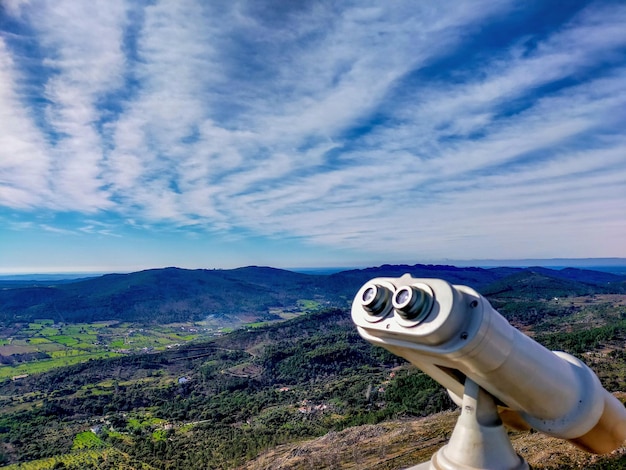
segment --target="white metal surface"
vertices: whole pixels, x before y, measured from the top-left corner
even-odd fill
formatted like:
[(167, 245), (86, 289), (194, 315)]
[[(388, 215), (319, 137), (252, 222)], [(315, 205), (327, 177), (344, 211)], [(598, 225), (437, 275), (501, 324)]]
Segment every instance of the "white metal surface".
[(494, 399), (472, 381), (468, 379), (465, 384), (465, 388), (460, 415), (448, 444), (441, 448), (433, 457), (430, 463), (430, 470), (478, 470), (487, 469), (510, 470), (528, 470), (529, 466), (514, 450), (509, 440), (507, 433), (500, 420)]
[[(609, 452), (622, 445), (626, 437), (626, 410), (622, 404), (602, 387), (595, 374), (582, 362), (568, 354), (551, 352), (510, 325), (480, 294), (465, 286), (453, 286), (443, 280), (433, 279), (415, 279), (407, 275), (400, 278), (377, 278), (364, 285), (356, 296), (352, 309), (352, 318), (363, 338), (407, 359), (427, 373), (458, 397), (463, 397), (466, 376), (518, 414), (534, 428), (550, 435), (569, 440), (587, 451), (598, 453)], [(412, 312), (399, 312), (396, 307), (406, 305), (406, 285), (417, 288), (427, 285), (431, 302), (419, 297), (414, 320), (410, 318)], [(376, 306), (381, 312), (370, 312), (372, 301), (367, 302), (363, 296), (375, 285), (380, 299), (391, 299), (396, 308), (390, 308), (381, 301)], [(396, 300), (393, 295), (403, 290), (402, 298)], [(385, 288), (389, 291), (385, 298)]]

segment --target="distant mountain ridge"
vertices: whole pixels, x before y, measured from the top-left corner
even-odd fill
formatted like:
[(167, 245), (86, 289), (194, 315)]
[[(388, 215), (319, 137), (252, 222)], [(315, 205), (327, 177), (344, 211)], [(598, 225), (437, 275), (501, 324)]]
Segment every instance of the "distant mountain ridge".
[(417, 264), (412, 266), (406, 265), (389, 265), (344, 271), (327, 275), (311, 275), (268, 267), (252, 266), (227, 270), (190, 270), (171, 267), (141, 271), (127, 274), (110, 274), (69, 282), (65, 280), (21, 287), (0, 282), (0, 322), (4, 324), (28, 321), (38, 318), (53, 318), (58, 321), (75, 322), (110, 320), (168, 323), (203, 319), (209, 316), (221, 319), (226, 327), (247, 322), (278, 319), (272, 311), (278, 308), (296, 308), (298, 301), (309, 300), (318, 302), (321, 306), (347, 308), (361, 285), (373, 277), (397, 277), (409, 272), (413, 277), (442, 278), (453, 284), (463, 284), (474, 288), (485, 295), (500, 296), (512, 291), (530, 297), (550, 298), (555, 295), (584, 295), (591, 292), (626, 293), (626, 276), (590, 270), (571, 268), (555, 270), (542, 267), (526, 268), (483, 268)]

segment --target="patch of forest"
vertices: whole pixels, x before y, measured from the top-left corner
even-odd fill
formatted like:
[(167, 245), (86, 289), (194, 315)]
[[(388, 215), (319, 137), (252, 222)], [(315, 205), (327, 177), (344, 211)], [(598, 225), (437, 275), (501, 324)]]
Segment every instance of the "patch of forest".
[(442, 278), (453, 284), (467, 285), (495, 298), (519, 298), (547, 299), (560, 295), (588, 295), (594, 293), (626, 293), (626, 276), (571, 268), (556, 270), (544, 268), (493, 268), (489, 269), (420, 264), (416, 265), (388, 265), (366, 269), (345, 271), (329, 275), (310, 275), (266, 267), (250, 267), (227, 270), (190, 270), (175, 268), (155, 269), (126, 274), (111, 274), (69, 282), (51, 281), (47, 286), (40, 282), (33, 285), (7, 285), (0, 289), (0, 328), (44, 318), (63, 323), (86, 323), (105, 320), (114, 320), (162, 324), (203, 320), (209, 316), (219, 318), (222, 327), (237, 327), (244, 323), (281, 319), (274, 310), (295, 308), (303, 299), (314, 301), (327, 308), (346, 308), (361, 285), (373, 277), (396, 277), (408, 273), (417, 278)]
[[(9, 465), (36, 461), (39, 468), (119, 468), (174, 469), (235, 468), (278, 446), (341, 432), (355, 426), (374, 425), (400, 419), (413, 419), (454, 408), (443, 388), (405, 361), (360, 339), (346, 309), (330, 309), (249, 330), (239, 330), (208, 341), (198, 341), (162, 352), (93, 360), (18, 379), (0, 381), (0, 464)], [(492, 291), (490, 301), (508, 320), (551, 349), (563, 350), (579, 356), (596, 371), (605, 387), (611, 391), (626, 391), (626, 354), (622, 351), (626, 335), (626, 298), (622, 295), (608, 295), (603, 287), (595, 291), (553, 291), (553, 280), (535, 284), (534, 296), (524, 289), (518, 296)], [(536, 296), (540, 284), (546, 289), (544, 295)]]
[[(194, 344), (171, 352), (93, 361), (14, 381), (0, 383), (3, 413), (0, 417), (0, 440), (5, 443), (4, 462), (27, 461), (71, 452), (75, 434), (101, 423), (102, 446), (115, 448), (156, 468), (211, 468), (230, 467), (253, 457), (267, 447), (368, 422), (378, 422), (398, 415), (419, 416), (452, 406), (446, 394), (436, 383), (383, 350), (372, 347), (360, 339), (345, 311), (331, 310), (249, 332), (239, 331), (211, 342)], [(252, 378), (229, 374), (232, 367), (245, 363), (256, 364), (261, 372)], [(133, 420), (158, 416), (159, 422), (135, 427)], [(155, 439), (154, 433), (162, 430), (164, 439)]]
[[(209, 342), (188, 345), (175, 351), (91, 361), (14, 381), (0, 382), (1, 407), (0, 434), (4, 463), (33, 460), (86, 452), (74, 448), (76, 436), (97, 427), (98, 442), (89, 444), (91, 452), (115, 449), (132, 460), (160, 469), (233, 468), (278, 445), (339, 431), (353, 426), (378, 423), (395, 418), (424, 416), (453, 407), (444, 390), (424, 374), (382, 349), (371, 346), (359, 337), (346, 311), (328, 310), (253, 331), (237, 331)], [(612, 349), (605, 356), (589, 354), (590, 350), (602, 350), (622, 342), (626, 336), (626, 324), (618, 320), (613, 324), (540, 336), (552, 347), (581, 355), (594, 367), (609, 390), (625, 390), (626, 384), (624, 375), (626, 358), (619, 348)], [(258, 372), (249, 376), (229, 373), (235, 366), (255, 365)], [(106, 461), (119, 465), (119, 456), (94, 463), (92, 468), (108, 468)], [(625, 313), (618, 309), (605, 314), (618, 318)]]

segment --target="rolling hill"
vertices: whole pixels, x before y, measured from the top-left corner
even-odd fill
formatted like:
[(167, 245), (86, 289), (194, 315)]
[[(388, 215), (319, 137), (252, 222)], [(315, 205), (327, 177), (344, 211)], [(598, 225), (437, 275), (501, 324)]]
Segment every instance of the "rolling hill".
[(26, 286), (5, 285), (0, 291), (0, 324), (32, 321), (37, 318), (49, 318), (63, 322), (87, 322), (101, 320), (115, 320), (163, 323), (200, 320), (209, 316), (216, 317), (227, 327), (240, 325), (244, 316), (246, 322), (280, 319), (271, 310), (283, 308), (295, 308), (301, 300), (314, 301), (325, 307), (347, 307), (361, 285), (374, 277), (396, 277), (409, 272), (415, 277), (442, 278), (454, 284), (470, 285), (487, 296), (502, 297), (512, 292), (517, 296), (549, 298), (559, 295), (584, 295), (593, 292), (626, 293), (626, 276), (569, 268), (558, 270), (542, 268), (493, 268), (489, 269), (417, 264), (419, 265), (387, 265), (365, 269), (344, 271), (329, 275), (311, 275), (267, 267), (254, 266), (228, 270), (190, 270), (175, 268), (154, 269), (126, 274), (111, 274), (70, 282), (66, 281)]
[[(0, 380), (0, 464), (11, 464), (8, 469), (82, 469), (305, 468), (384, 468), (395, 470), (423, 460), (447, 439), (455, 416), (445, 390), (403, 360), (360, 339), (346, 307), (361, 284), (374, 277), (397, 276), (407, 272), (423, 277), (437, 277), (478, 288), (510, 320), (524, 325), (526, 331), (548, 347), (582, 355), (610, 392), (626, 391), (626, 356), (622, 350), (626, 335), (626, 296), (603, 294), (623, 290), (625, 279), (578, 271), (510, 268), (487, 269), (416, 265), (412, 266), (384, 266), (329, 275), (308, 275), (262, 267), (215, 271), (170, 268), (104, 276), (67, 283), (5, 289), (0, 291), (0, 311), (12, 321), (46, 313), (56, 307), (65, 320), (101, 316), (146, 322), (219, 312), (226, 323), (250, 313), (270, 318), (275, 305), (287, 306), (303, 299), (317, 299), (320, 305), (341, 304), (339, 309), (324, 309), (286, 321), (246, 329), (153, 352), (87, 360), (48, 370)], [(572, 452), (570, 447), (537, 433), (514, 434), (514, 445), (539, 469), (623, 468), (623, 453), (596, 459)]]

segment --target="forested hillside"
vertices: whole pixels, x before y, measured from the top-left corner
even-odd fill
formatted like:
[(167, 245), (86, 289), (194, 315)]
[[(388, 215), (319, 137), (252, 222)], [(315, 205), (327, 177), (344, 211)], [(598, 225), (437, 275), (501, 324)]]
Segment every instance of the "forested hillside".
[[(360, 339), (346, 308), (325, 309), (283, 322), (239, 330), (205, 341), (197, 341), (163, 351), (95, 360), (0, 382), (0, 461), (12, 469), (92, 468), (107, 469), (180, 469), (235, 468), (256, 461), (257, 468), (274, 468), (266, 462), (278, 456), (291, 464), (282, 468), (340, 468), (358, 464), (361, 445), (375, 446), (376, 468), (404, 468), (421, 454), (412, 453), (421, 432), (414, 419), (454, 408), (443, 388), (404, 361)], [(626, 295), (605, 293), (622, 284), (604, 280), (588, 282), (531, 270), (471, 270), (419, 267), (385, 267), (330, 276), (307, 276), (255, 267), (229, 273), (231, 279), (221, 281), (231, 289), (236, 279), (243, 291), (230, 291), (243, 298), (251, 284), (275, 292), (275, 299), (285, 299), (315, 282), (332, 284), (337, 298), (348, 293), (348, 286), (382, 275), (396, 275), (413, 269), (418, 276), (442, 277), (448, 271), (453, 282), (480, 285), (492, 302), (510, 321), (549, 347), (577, 354), (595, 370), (609, 391), (626, 391), (626, 356), (622, 350), (626, 335)], [(191, 273), (180, 270), (167, 270), (140, 274), (161, 279), (159, 287), (146, 286), (151, 292), (172, 291)], [(428, 419), (433, 435), (426, 440), (434, 447), (446, 440), (453, 419), (447, 414)], [(101, 288), (90, 295), (113, 299), (127, 278), (117, 276), (98, 278)], [(564, 458), (534, 468), (584, 468)], [(187, 292), (198, 291), (206, 273), (192, 272), (197, 278)], [(398, 429), (403, 429), (413, 439), (386, 440)], [(621, 457), (617, 455), (597, 461), (609, 468)], [(333, 436), (354, 440), (350, 446), (332, 447), (338, 442)], [(64, 288), (84, 289), (83, 281), (58, 287)], [(288, 285), (290, 279), (300, 279), (301, 285)], [(269, 278), (274, 274), (278, 280), (274, 285)], [(422, 452), (432, 452), (430, 447), (421, 447)]]
[(267, 448), (296, 439), (321, 435), (330, 430), (386, 419), (401, 414), (424, 415), (450, 407), (450, 402), (442, 388), (417, 371), (405, 368), (392, 372), (404, 362), (360, 340), (345, 312), (332, 310), (251, 332), (236, 332), (209, 343), (191, 345), (172, 352), (91, 362), (15, 381), (6, 381), (0, 385), (3, 411), (0, 421), (0, 435), (5, 443), (4, 460), (19, 458), (24, 461), (66, 453), (72, 450), (76, 435), (99, 423), (107, 430), (99, 436), (98, 448), (114, 447), (157, 468), (218, 468), (243, 462)]
[(127, 274), (113, 274), (72, 282), (63, 281), (44, 286), (39, 280), (36, 286), (19, 286), (9, 285), (0, 290), (0, 326), (46, 318), (62, 322), (87, 322), (105, 320), (115, 320), (166, 323), (200, 320), (209, 316), (221, 318), (224, 327), (239, 326), (242, 322), (238, 317), (246, 315), (246, 321), (279, 319), (271, 310), (278, 308), (294, 308), (303, 298), (327, 307), (347, 308), (360, 285), (374, 277), (396, 277), (409, 272), (414, 277), (442, 278), (453, 284), (464, 284), (491, 295), (501, 297), (509, 294), (534, 298), (549, 298), (559, 295), (578, 295), (594, 293), (626, 293), (626, 276), (574, 269), (554, 270), (543, 268), (495, 268), (489, 269), (423, 265), (385, 265), (380, 267), (346, 271), (330, 275), (309, 275), (265, 267), (251, 267), (228, 270), (187, 270), (175, 268), (156, 269)]

